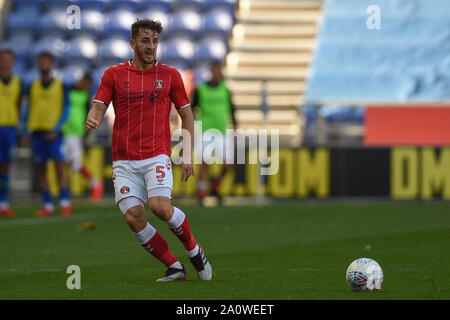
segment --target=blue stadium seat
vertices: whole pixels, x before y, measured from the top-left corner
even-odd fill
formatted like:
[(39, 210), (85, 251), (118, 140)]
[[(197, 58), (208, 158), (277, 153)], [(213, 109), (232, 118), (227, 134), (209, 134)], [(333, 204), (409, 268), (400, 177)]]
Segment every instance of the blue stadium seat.
[(35, 31), (33, 29), (36, 25), (38, 17), (37, 15), (29, 15), (25, 12), (26, 13), (18, 12), (14, 12), (9, 15), (7, 19), (7, 28), (10, 35), (15, 34), (13, 33), (24, 31), (31, 32)]
[(97, 57), (98, 51), (96, 42), (92, 38), (88, 37), (78, 37), (68, 42), (66, 51), (64, 56), (64, 60), (66, 64), (73, 63), (90, 63)]
[(44, 36), (46, 37), (41, 38), (31, 45), (32, 49), (31, 56), (34, 59), (38, 55), (43, 52), (50, 52), (55, 58), (57, 60), (62, 57), (66, 53), (67, 43), (62, 38), (58, 38), (49, 36)]
[(13, 10), (16, 11), (23, 11), (21, 10), (35, 12), (35, 11), (39, 12), (41, 10), (42, 2), (43, 1), (37, 0), (16, 0), (14, 1), (13, 2)]
[(32, 34), (28, 33), (16, 33), (0, 44), (1, 48), (4, 49), (8, 48), (14, 51), (17, 60), (27, 60), (29, 56), (30, 52), (31, 44), (33, 42), (33, 38)]
[(139, 11), (154, 10), (160, 10), (164, 12), (168, 13), (171, 11), (171, 7), (172, 3), (176, 0), (142, 0), (140, 8), (138, 9)]
[(202, 33), (205, 34), (216, 34), (221, 36), (225, 40), (227, 40), (233, 27), (234, 23), (232, 15), (226, 11), (216, 9), (211, 11), (204, 15)]
[(70, 65), (68, 66), (63, 68), (59, 70), (59, 74), (62, 80), (63, 80), (64, 86), (69, 87), (71, 86), (79, 80), (84, 74), (87, 70), (82, 67), (83, 66), (77, 65)]
[(143, 0), (115, 0), (110, 2), (110, 10), (114, 11), (119, 10), (121, 10), (135, 12), (142, 6)]
[(225, 10), (229, 12), (230, 14), (234, 14), (234, 12), (237, 8), (238, 0), (205, 0), (203, 6), (205, 11), (208, 11), (218, 9)]
[(346, 1), (328, 0), (324, 9), (324, 17), (319, 37), (319, 42), (310, 70), (305, 97), (306, 103), (330, 104), (336, 101), (343, 101), (347, 104), (353, 101), (361, 104), (382, 102), (389, 103), (417, 102), (450, 100), (450, 92), (448, 88), (450, 81), (450, 74), (443, 61), (450, 60), (450, 2), (445, 0), (432, 0), (425, 2), (418, 0), (403, 1), (399, 0), (380, 0), (376, 3), (382, 10), (381, 29), (371, 30), (366, 25), (368, 17), (366, 10), (368, 6), (374, 4), (369, 0), (350, 0)]
[(119, 38), (113, 38), (111, 39), (106, 39), (100, 42), (98, 46), (98, 55), (100, 59), (100, 63), (104, 65), (113, 65), (118, 63), (133, 58), (133, 52), (129, 44), (129, 42)]
[(136, 20), (135, 14), (129, 11), (114, 11), (109, 13), (106, 20), (105, 28), (104, 32), (106, 37), (113, 37), (119, 35), (125, 37), (130, 38), (131, 30), (131, 26)]
[(108, 8), (110, 4), (113, 0), (78, 0), (75, 4), (81, 6), (79, 7), (83, 10), (91, 9), (89, 10), (96, 10), (104, 12)]
[(23, 84), (24, 88), (22, 89), (26, 92), (31, 85), (33, 81), (40, 77), (40, 73), (38, 69), (35, 67), (31, 69), (32, 70), (27, 69), (23, 71), (19, 75)]
[(190, 10), (198, 12), (202, 10), (203, 6), (205, 0), (174, 0), (172, 3), (172, 10), (176, 11), (181, 10)]
[[(42, 3), (42, 7), (44, 10), (45, 11), (65, 11), (67, 7), (71, 5), (72, 3), (71, 1), (69, 0), (43, 0)], [(77, 4), (79, 3), (74, 3), (72, 4)]]
[(105, 26), (105, 15), (101, 11), (88, 9), (83, 11), (81, 18), (81, 29), (79, 30), (83, 33), (88, 33), (92, 34), (96, 36), (100, 36), (103, 34)]
[(194, 82), (198, 85), (205, 82), (209, 80), (211, 76), (210, 68), (209, 65), (205, 64), (206, 65), (200, 65), (195, 67), (194, 72)]
[(198, 36), (199, 32), (201, 28), (202, 19), (200, 14), (195, 11), (191, 10), (180, 10), (171, 15), (169, 20), (168, 29), (168, 33), (172, 36), (183, 36), (192, 39)]
[(217, 39), (211, 39), (207, 38), (200, 41), (197, 45), (195, 53), (195, 60), (196, 64), (203, 64), (208, 63), (215, 60), (224, 61), (226, 57), (227, 51), (227, 46), (225, 42)]
[(48, 32), (57, 31), (67, 31), (66, 11), (64, 10), (57, 9), (46, 12), (38, 21), (37, 25), (40, 34), (44, 34)]
[(187, 39), (179, 38), (175, 38), (164, 43), (161, 54), (161, 58), (163, 62), (170, 65), (177, 64), (182, 64), (185, 68), (191, 64), (191, 60), (193, 59), (195, 50), (195, 46), (193, 42)]
[(142, 19), (159, 20), (163, 27), (163, 31), (168, 25), (168, 24), (170, 13), (168, 13), (158, 8), (155, 9), (151, 8), (152, 9), (143, 10), (136, 13), (136, 18)]

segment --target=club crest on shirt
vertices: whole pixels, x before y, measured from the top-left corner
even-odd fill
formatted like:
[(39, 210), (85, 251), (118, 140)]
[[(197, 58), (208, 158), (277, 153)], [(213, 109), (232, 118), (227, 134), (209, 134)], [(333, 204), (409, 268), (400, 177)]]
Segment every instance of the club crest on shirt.
[(130, 188), (127, 186), (125, 186), (121, 188), (120, 191), (121, 194), (128, 194), (130, 192)]
[(157, 80), (154, 82), (154, 86), (159, 89), (163, 88), (165, 84), (163, 80)]

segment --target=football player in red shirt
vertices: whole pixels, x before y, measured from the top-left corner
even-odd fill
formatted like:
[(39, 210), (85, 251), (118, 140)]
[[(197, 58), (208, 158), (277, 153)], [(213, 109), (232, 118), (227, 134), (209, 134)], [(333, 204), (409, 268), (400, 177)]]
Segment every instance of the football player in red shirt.
[(173, 183), (171, 155), (171, 147), (169, 116), (171, 106), (173, 102), (182, 120), (182, 128), (190, 134), (182, 136), (185, 143), (182, 162), (182, 180), (186, 181), (189, 177), (194, 175), (192, 160), (192, 148), (194, 129), (193, 116), (180, 73), (175, 69), (156, 60), (156, 54), (162, 26), (159, 22), (145, 19), (136, 21), (132, 26), (130, 44), (134, 51), (133, 59), (108, 68), (104, 73), (95, 98), (93, 107), (88, 114), (85, 126), (86, 131), (95, 129), (99, 126), (110, 102), (113, 103), (115, 115), (112, 142), (113, 176), (116, 202), (125, 216), (127, 222), (141, 244), (146, 250), (167, 266), (167, 272), (159, 281), (185, 280), (186, 276), (185, 268), (171, 252), (165, 239), (147, 220), (144, 206), (147, 199), (151, 210), (156, 216), (163, 220), (184, 245), (185, 249), (201, 280), (210, 280), (212, 276), (212, 269), (201, 246), (197, 243), (192, 233), (186, 216), (179, 208), (171, 206), (171, 192)]

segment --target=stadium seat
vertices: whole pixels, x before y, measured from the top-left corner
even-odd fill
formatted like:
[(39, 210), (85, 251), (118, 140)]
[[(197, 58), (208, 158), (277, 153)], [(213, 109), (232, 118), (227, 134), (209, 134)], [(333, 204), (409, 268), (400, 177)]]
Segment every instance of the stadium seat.
[(69, 87), (71, 86), (80, 79), (87, 70), (87, 69), (82, 68), (84, 67), (80, 65), (70, 65), (66, 67), (59, 70), (59, 74), (60, 76), (63, 81), (65, 87)]
[(172, 5), (172, 10), (176, 11), (183, 10), (190, 10), (198, 12), (202, 10), (203, 6), (205, 0), (173, 0)]
[(170, 65), (175, 64), (183, 64), (184, 68), (187, 68), (190, 64), (195, 52), (195, 45), (189, 39), (176, 38), (164, 43), (163, 49), (161, 53), (161, 58), (163, 62)]
[(72, 63), (80, 62), (81, 63), (90, 63), (97, 58), (97, 44), (92, 38), (88, 37), (78, 37), (68, 42), (67, 47), (67, 51), (65, 52), (64, 59), (66, 65)]
[(208, 63), (215, 60), (224, 61), (227, 53), (227, 47), (224, 41), (216, 39), (209, 39), (207, 38), (200, 41), (197, 45), (195, 53), (195, 60), (196, 64), (203, 64)]
[(89, 33), (98, 37), (102, 35), (104, 31), (105, 23), (105, 16), (101, 11), (88, 9), (87, 10), (83, 10), (83, 14), (81, 16), (81, 28), (79, 31), (82, 33)]
[(113, 65), (118, 63), (133, 58), (133, 53), (128, 41), (118, 38), (112, 39), (106, 39), (100, 42), (98, 46), (98, 55), (100, 59), (100, 63), (103, 65)]
[(135, 14), (129, 11), (113, 11), (108, 14), (106, 20), (105, 28), (104, 32), (106, 37), (114, 37), (117, 35), (130, 38), (130, 34), (131, 26), (136, 20)]
[(40, 2), (29, 2), (19, 5), (15, 4), (14, 7), (13, 12), (15, 13), (19, 13), (26, 14), (30, 16), (34, 16), (38, 15), (41, 10), (41, 6)]
[(110, 10), (114, 11), (119, 10), (129, 11), (132, 12), (136, 12), (142, 5), (143, 0), (115, 0), (110, 2)]
[(15, 12), (9, 15), (7, 19), (7, 28), (10, 35), (15, 34), (13, 33), (24, 31), (31, 32), (35, 31), (33, 29), (36, 25), (38, 16), (36, 15), (29, 15), (25, 12), (24, 12), (18, 11), (20, 12)]
[(198, 36), (198, 32), (200, 31), (202, 20), (200, 15), (196, 11), (183, 9), (178, 11), (171, 15), (168, 26), (168, 33), (172, 36), (183, 36), (192, 39)]
[(31, 56), (34, 60), (41, 52), (49, 52), (57, 59), (62, 58), (66, 51), (67, 47), (67, 43), (61, 38), (54, 37), (50, 36), (46, 36), (41, 38), (32, 44), (32, 49)]
[(108, 7), (112, 1), (113, 0), (78, 0), (75, 4), (81, 6), (79, 7), (83, 10), (91, 9), (89, 10), (96, 10), (104, 12)]
[[(43, 0), (42, 3), (42, 9), (45, 11), (65, 11), (67, 7), (71, 5), (72, 1), (68, 0)], [(73, 3), (74, 4), (78, 5), (77, 1)]]
[(32, 68), (31, 70), (27, 69), (25, 70), (20, 74), (19, 75), (24, 86), (23, 90), (26, 92), (36, 78), (40, 77), (40, 73), (38, 69), (36, 68)]
[(64, 10), (57, 9), (46, 12), (41, 18), (38, 19), (37, 27), (39, 28), (41, 34), (46, 34), (47, 32), (60, 31), (64, 31), (68, 30), (67, 27), (66, 14)]
[(305, 95), (307, 103), (332, 103), (336, 101), (367, 103), (382, 102), (386, 103), (414, 101), (439, 101), (445, 98), (450, 99), (450, 91), (443, 88), (450, 82), (450, 77), (442, 63), (446, 58), (450, 59), (450, 45), (448, 41), (450, 34), (450, 2), (443, 0), (432, 0), (433, 6), (417, 0), (412, 0), (400, 10), (400, 1), (380, 0), (379, 6), (384, 6), (381, 29), (373, 30), (367, 27), (367, 16), (358, 13), (360, 9), (365, 9), (372, 3), (368, 0), (351, 0), (343, 2), (335, 0), (330, 0), (326, 2), (323, 22), (319, 36), (319, 43), (311, 66), (307, 89)]
[(169, 13), (171, 10), (171, 4), (176, 0), (142, 0), (141, 3), (139, 10), (138, 8), (139, 11), (154, 10), (160, 10), (164, 12)]
[(10, 49), (14, 51), (17, 60), (27, 60), (30, 53), (30, 45), (33, 41), (33, 36), (29, 33), (16, 33), (8, 38), (7, 40), (2, 42), (0, 47), (3, 49)]
[(204, 10), (207, 11), (218, 9), (226, 10), (227, 11), (231, 14), (233, 14), (237, 7), (238, 1), (239, 0), (205, 0), (203, 4)]
[(163, 33), (160, 35), (163, 36), (167, 33), (169, 17), (170, 14), (159, 8), (153, 8), (152, 6), (152, 8), (145, 10), (140, 11), (136, 14), (136, 18), (143, 19), (147, 19), (156, 20), (160, 21), (163, 27)]
[(227, 40), (234, 24), (232, 15), (228, 12), (223, 10), (216, 9), (209, 12), (203, 16), (203, 23), (202, 34), (216, 34), (222, 36), (226, 40)]

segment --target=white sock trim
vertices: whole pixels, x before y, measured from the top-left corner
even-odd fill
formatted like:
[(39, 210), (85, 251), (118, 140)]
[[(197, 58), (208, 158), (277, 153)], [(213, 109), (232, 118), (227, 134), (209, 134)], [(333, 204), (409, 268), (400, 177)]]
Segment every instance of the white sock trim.
[(180, 262), (178, 261), (174, 263), (167, 267), (171, 268), (182, 269), (183, 269), (183, 268)]
[(172, 218), (167, 222), (167, 224), (169, 228), (174, 229), (178, 228), (183, 222), (185, 218), (185, 214), (181, 210), (176, 207), (174, 207), (174, 210)]
[(189, 258), (191, 258), (197, 255), (199, 251), (199, 246), (197, 245), (196, 244), (195, 248), (189, 251), (186, 251), (187, 254)]
[(136, 238), (139, 240), (141, 244), (143, 244), (149, 241), (156, 233), (156, 229), (147, 222), (147, 224), (145, 228), (139, 232), (137, 233), (135, 233)]

